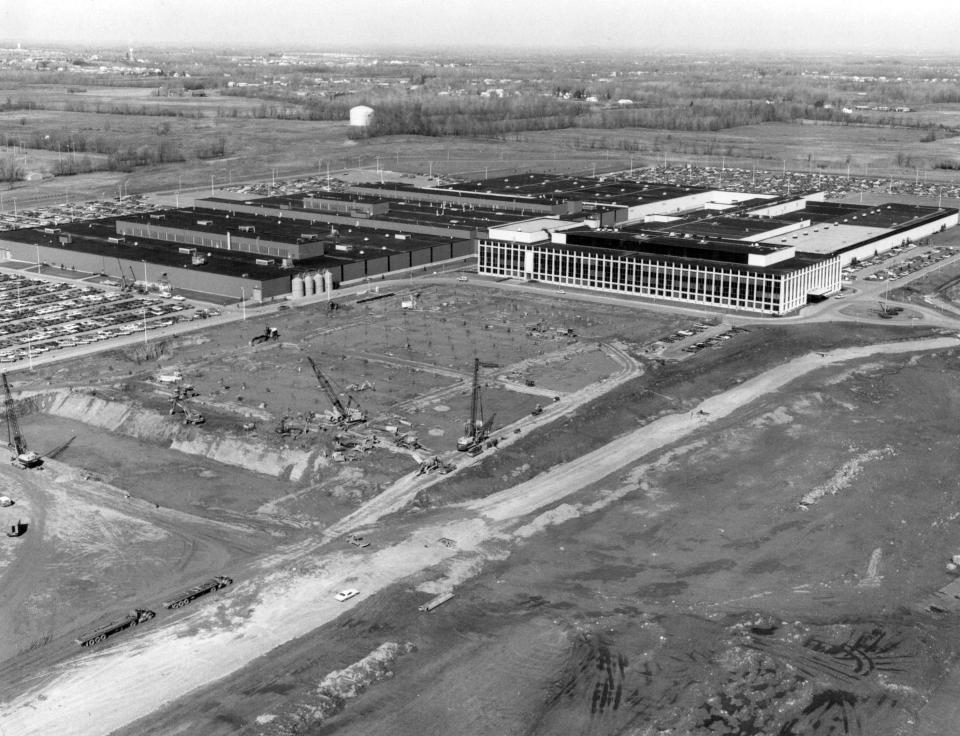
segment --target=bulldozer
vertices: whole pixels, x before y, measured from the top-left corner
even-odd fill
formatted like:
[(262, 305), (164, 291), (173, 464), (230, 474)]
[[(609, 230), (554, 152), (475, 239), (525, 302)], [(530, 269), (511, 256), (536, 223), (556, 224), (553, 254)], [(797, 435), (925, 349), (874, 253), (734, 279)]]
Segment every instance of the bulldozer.
[(266, 326), (264, 328), (264, 332), (251, 338), (250, 343), (249, 343), (251, 347), (265, 342), (275, 341), (279, 340), (280, 334), (278, 329), (274, 327)]
[(446, 474), (451, 472), (457, 468), (454, 465), (441, 460), (440, 457), (435, 455), (420, 463), (417, 475), (421, 475), (430, 473), (434, 471), (438, 471), (442, 474)]
[(274, 431), (282, 437), (296, 438), (306, 433), (307, 429), (305, 425), (291, 422), (289, 416), (283, 416)]

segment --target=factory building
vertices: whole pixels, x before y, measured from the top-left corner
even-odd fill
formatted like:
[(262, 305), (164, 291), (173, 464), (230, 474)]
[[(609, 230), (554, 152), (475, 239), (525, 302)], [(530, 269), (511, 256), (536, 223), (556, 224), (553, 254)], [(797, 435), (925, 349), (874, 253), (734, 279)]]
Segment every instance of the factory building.
[(478, 249), (478, 273), (497, 277), (509, 277), (565, 286), (779, 316), (795, 311), (805, 304), (841, 290), (841, 270), (839, 257), (797, 254), (794, 248), (742, 242), (697, 240), (689, 238), (618, 232), (598, 232), (576, 227), (576, 223), (556, 221), (556, 227), (525, 223), (490, 230), (490, 237), (480, 239)]

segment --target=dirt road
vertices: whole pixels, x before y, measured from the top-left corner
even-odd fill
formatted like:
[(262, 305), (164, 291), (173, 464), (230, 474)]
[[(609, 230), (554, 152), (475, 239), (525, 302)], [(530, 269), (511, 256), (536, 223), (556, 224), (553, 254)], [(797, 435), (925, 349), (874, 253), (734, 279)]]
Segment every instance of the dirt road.
[[(46, 684), (26, 689), (7, 682), (4, 688), (5, 703), (0, 709), (0, 734), (73, 734), (106, 733), (118, 729), (195, 690), (244, 667), (255, 658), (336, 618), (371, 593), (451, 558), (458, 552), (435, 542), (440, 535), (457, 539), (461, 555), (473, 553), (481, 564), (485, 555), (502, 554), (504, 542), (531, 534), (554, 521), (598, 510), (616, 500), (612, 494), (589, 506), (551, 509), (532, 521), (528, 516), (545, 508), (755, 400), (820, 367), (877, 355), (956, 348), (960, 341), (952, 337), (881, 344), (806, 355), (779, 366), (704, 401), (695, 411), (668, 415), (624, 435), (600, 449), (503, 492), (459, 507), (447, 523), (426, 522), (405, 540), (360, 558), (360, 552), (328, 552), (318, 557), (316, 545), (299, 545), (258, 564), (254, 574), (215, 605), (204, 606), (165, 625), (163, 617), (106, 649), (72, 661)], [(459, 559), (448, 573), (448, 584), (472, 576), (482, 566)], [(333, 592), (347, 586), (361, 589), (362, 596), (342, 604), (334, 601)]]

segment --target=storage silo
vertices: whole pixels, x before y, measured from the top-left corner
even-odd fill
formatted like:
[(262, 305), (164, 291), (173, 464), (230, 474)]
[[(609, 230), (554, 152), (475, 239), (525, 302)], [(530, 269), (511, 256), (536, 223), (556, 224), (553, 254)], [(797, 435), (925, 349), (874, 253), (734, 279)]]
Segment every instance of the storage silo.
[(292, 279), (292, 285), (291, 294), (294, 299), (299, 299), (304, 297), (305, 293), (304, 279), (299, 275), (295, 275)]
[(329, 297), (332, 293), (333, 289), (333, 275), (329, 270), (325, 270), (323, 273), (324, 290)]
[(318, 271), (313, 276), (313, 280), (316, 294), (319, 295), (324, 293), (325, 288), (323, 275)]
[(311, 296), (315, 294), (315, 284), (314, 280), (310, 274), (305, 274), (302, 279), (304, 284), (305, 294), (307, 296)]
[(359, 105), (350, 109), (349, 117), (351, 126), (364, 127), (368, 126), (372, 120), (375, 111), (370, 107), (365, 105)]

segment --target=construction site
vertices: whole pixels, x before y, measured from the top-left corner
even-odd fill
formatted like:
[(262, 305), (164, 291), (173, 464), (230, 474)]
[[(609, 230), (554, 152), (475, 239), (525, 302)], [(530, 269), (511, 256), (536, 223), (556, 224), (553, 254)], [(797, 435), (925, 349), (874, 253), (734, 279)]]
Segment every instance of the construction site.
[[(3, 384), (11, 464), (1, 466), (0, 732), (23, 734), (557, 734), (934, 734), (955, 719), (955, 574), (944, 566), (959, 551), (954, 508), (960, 317), (949, 290), (960, 269), (952, 250), (947, 256), (910, 273), (929, 301), (866, 279), (784, 321), (479, 275), (470, 263), (295, 300), (226, 310), (214, 317), (116, 337), (84, 356), (66, 350), (8, 368)], [(933, 236), (935, 249), (953, 241), (949, 231)]]

